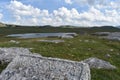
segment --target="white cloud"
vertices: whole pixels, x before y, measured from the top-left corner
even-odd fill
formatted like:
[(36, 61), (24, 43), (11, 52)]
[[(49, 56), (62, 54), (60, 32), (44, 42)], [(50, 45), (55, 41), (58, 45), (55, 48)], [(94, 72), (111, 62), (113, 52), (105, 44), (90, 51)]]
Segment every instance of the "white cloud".
[(53, 13), (54, 20), (53, 22), (57, 24), (66, 25), (75, 25), (80, 26), (78, 25), (85, 26), (93, 26), (97, 25), (95, 26), (100, 25), (114, 25), (119, 24), (118, 21), (120, 21), (120, 16), (118, 12), (116, 10), (112, 11), (108, 10), (104, 12), (106, 13), (104, 13), (98, 9), (94, 7), (92, 7), (87, 11), (80, 13), (74, 8), (70, 10), (66, 9), (68, 8), (63, 7), (61, 8), (57, 9), (59, 10), (54, 10)]
[[(8, 8), (11, 12), (16, 21), (16, 24), (29, 25), (52, 25), (56, 26), (63, 25), (68, 25), (83, 26), (87, 26), (104, 25), (118, 25), (120, 20), (120, 12), (116, 9), (110, 10), (106, 9), (103, 11), (100, 10), (102, 9), (95, 6), (93, 6), (89, 7), (88, 11), (85, 11), (80, 13), (77, 9), (73, 8), (72, 9), (68, 9), (65, 7), (58, 8), (57, 10), (53, 10), (50, 14), (48, 10), (41, 10), (38, 8), (36, 8), (30, 5), (26, 5), (18, 1), (11, 1), (10, 5), (8, 5)], [(95, 3), (97, 2), (93, 2), (96, 0), (89, 0), (92, 2), (88, 2), (88, 0), (80, 0), (87, 4), (91, 5)], [(111, 5), (115, 5), (115, 3), (111, 3)], [(99, 1), (99, 4), (104, 4), (102, 2), (100, 3)], [(102, 6), (104, 5), (100, 5)]]
[(72, 4), (72, 1), (70, 0), (66, 0), (64, 1), (68, 4)]
[(11, 1), (10, 6), (9, 4), (9, 8), (12, 9), (10, 10), (14, 12), (14, 14), (24, 16), (33, 16), (34, 14), (35, 17), (39, 16), (40, 12), (40, 9), (36, 8), (32, 7), (34, 6), (29, 5), (25, 5), (20, 2), (16, 1)]
[(41, 10), (37, 8), (34, 8), (34, 7), (30, 5), (26, 5), (18, 1), (11, 1), (9, 5), (8, 6), (9, 11), (10, 10), (13, 15), (13, 16), (16, 20), (17, 25), (18, 24), (20, 24), (29, 25), (27, 24), (32, 25), (39, 25), (39, 18), (42, 17), (48, 17), (49, 15), (48, 10)]

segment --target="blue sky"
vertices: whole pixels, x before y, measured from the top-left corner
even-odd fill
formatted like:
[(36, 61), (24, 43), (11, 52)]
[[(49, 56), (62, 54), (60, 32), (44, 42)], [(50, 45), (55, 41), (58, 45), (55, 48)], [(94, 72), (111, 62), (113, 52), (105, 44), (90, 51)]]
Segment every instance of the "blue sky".
[(28, 25), (55, 25), (53, 26), (66, 25), (83, 26), (93, 26), (110, 25), (116, 26), (120, 25), (120, 5), (119, 7), (120, 0), (0, 0), (0, 22), (8, 23), (11, 24)]

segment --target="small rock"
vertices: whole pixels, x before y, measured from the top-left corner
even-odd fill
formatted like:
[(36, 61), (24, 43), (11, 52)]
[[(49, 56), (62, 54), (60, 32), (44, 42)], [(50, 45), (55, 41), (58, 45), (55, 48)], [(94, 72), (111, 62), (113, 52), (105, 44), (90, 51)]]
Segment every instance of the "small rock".
[(95, 68), (100, 69), (104, 68), (102, 69), (116, 69), (116, 67), (112, 65), (108, 62), (97, 58), (89, 58), (82, 61), (83, 62), (89, 64), (90, 68)]
[(89, 40), (84, 40), (84, 42), (89, 42)]
[(90, 48), (88, 48), (88, 51), (93, 50)]
[(113, 50), (115, 49), (110, 49), (111, 52), (115, 51)]
[(19, 44), (20, 42), (19, 41), (11, 40), (8, 42)]
[(105, 57), (110, 58), (112, 56), (110, 54), (106, 54)]

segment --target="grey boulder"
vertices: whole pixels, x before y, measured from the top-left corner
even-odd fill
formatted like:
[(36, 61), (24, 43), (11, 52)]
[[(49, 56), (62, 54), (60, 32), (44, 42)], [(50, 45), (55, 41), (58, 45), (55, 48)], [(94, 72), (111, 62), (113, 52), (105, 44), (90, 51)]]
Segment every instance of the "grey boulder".
[(16, 56), (16, 58), (12, 60), (12, 61), (7, 67), (1, 74), (0, 76), (0, 80), (90, 80), (90, 70), (88, 64), (85, 63), (72, 61), (68, 60), (53, 58), (49, 58), (37, 56), (31, 55), (19, 55), (21, 56)]
[(89, 64), (90, 68), (104, 69), (116, 69), (116, 67), (115, 66), (110, 64), (109, 62), (96, 58), (92, 58), (94, 57), (90, 58), (89, 58), (82, 61), (83, 62)]

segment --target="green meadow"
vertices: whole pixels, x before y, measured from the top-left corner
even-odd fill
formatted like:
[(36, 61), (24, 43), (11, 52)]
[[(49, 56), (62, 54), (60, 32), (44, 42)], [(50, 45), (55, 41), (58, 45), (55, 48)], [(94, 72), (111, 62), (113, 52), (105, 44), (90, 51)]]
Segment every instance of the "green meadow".
[[(0, 28), (0, 47), (20, 47), (31, 48), (30, 50), (34, 53), (38, 53), (43, 56), (50, 57), (66, 59), (70, 60), (79, 61), (92, 57), (96, 57), (102, 59), (111, 63), (111, 64), (116, 66), (118, 68), (115, 70), (97, 69), (91, 69), (91, 76), (92, 76), (91, 80), (120, 80), (120, 41), (114, 41), (110, 40), (102, 39), (97, 36), (90, 35), (92, 34), (92, 33), (100, 31), (120, 31), (120, 30), (114, 29), (103, 29), (93, 28), (95, 29), (89, 28), (60, 28), (54, 27), (56, 28), (46, 27), (47, 28), (41, 27), (35, 27), (37, 28), (32, 27), (28, 28), (29, 27), (8, 27), (4, 28)], [(73, 38), (69, 39), (53, 38), (39, 38), (23, 39), (8, 37), (5, 36), (9, 34), (27, 33), (43, 33), (47, 32), (76, 32), (78, 35)], [(46, 40), (44, 39), (50, 40), (48, 39), (53, 40), (58, 39), (63, 40), (66, 42), (58, 43), (41, 42), (38, 40)], [(0, 73), (6, 66), (6, 64), (2, 64), (4, 65), (0, 65)], [(10, 40), (14, 40), (20, 42), (19, 44), (14, 43), (10, 42)], [(110, 54), (111, 57), (107, 57), (106, 54)]]

